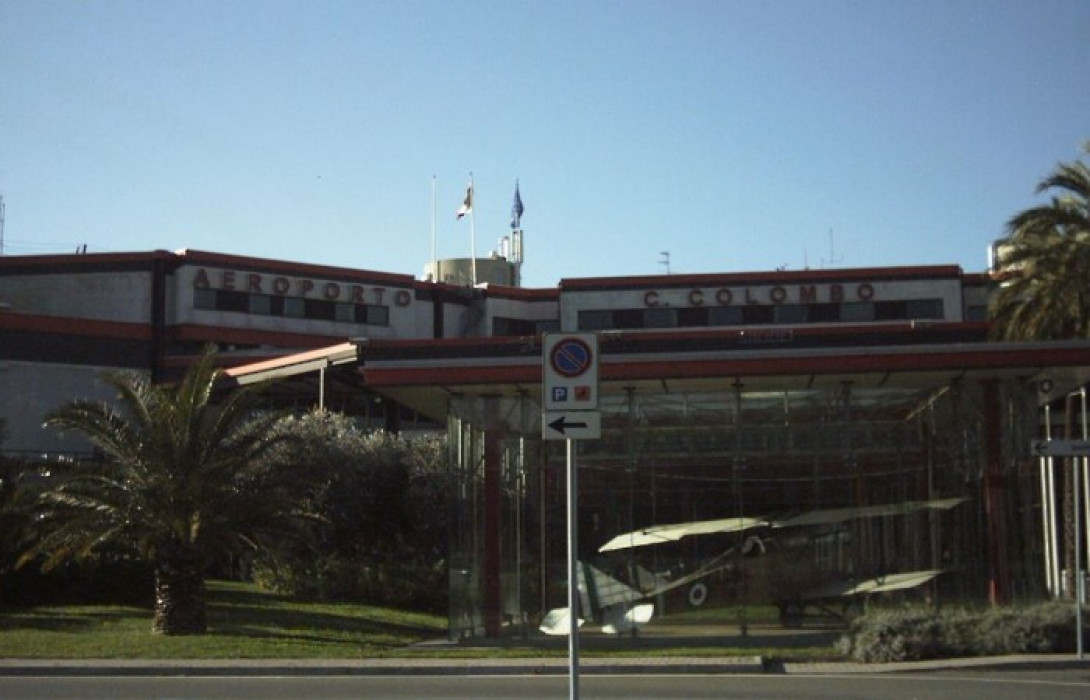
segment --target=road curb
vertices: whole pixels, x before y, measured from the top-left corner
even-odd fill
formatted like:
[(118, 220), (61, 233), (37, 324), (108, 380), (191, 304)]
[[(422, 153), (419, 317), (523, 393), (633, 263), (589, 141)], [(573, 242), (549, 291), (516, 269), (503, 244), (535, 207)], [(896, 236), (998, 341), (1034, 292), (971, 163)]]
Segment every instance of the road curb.
[[(520, 658), (472, 659), (408, 658), (337, 660), (277, 659), (273, 660), (220, 659), (214, 660), (70, 660), (0, 659), (0, 676), (170, 676), (174, 677), (352, 675), (565, 675), (570, 672), (568, 658)], [(1074, 654), (1043, 654), (887, 663), (834, 662), (826, 663), (782, 663), (759, 656), (722, 658), (708, 657), (661, 657), (649, 658), (627, 657), (593, 657), (580, 659), (580, 673), (585, 675), (694, 674), (716, 675), (743, 674), (828, 675), (911, 673), (941, 670), (997, 670), (1090, 668), (1090, 660), (1080, 659)]]

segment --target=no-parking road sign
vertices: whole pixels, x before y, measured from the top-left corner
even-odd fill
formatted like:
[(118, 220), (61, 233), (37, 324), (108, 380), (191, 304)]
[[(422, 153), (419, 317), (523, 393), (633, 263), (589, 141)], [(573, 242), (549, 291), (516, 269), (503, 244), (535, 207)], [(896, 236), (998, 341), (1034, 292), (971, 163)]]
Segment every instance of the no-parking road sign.
[(544, 335), (543, 358), (543, 409), (549, 411), (597, 410), (598, 406), (598, 336), (593, 333), (553, 333)]

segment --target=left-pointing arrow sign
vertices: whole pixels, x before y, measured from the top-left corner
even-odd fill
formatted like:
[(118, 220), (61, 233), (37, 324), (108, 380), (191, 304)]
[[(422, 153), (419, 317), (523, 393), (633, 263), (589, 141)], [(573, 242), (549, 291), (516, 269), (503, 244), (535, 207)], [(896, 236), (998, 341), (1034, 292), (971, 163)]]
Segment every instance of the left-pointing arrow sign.
[(597, 439), (601, 437), (601, 414), (597, 411), (570, 411), (566, 412), (542, 412), (542, 437), (547, 440), (574, 439)]
[(569, 416), (565, 415), (561, 415), (560, 417), (550, 423), (549, 422), (549, 427), (562, 434), (565, 434), (567, 429), (587, 428), (588, 424), (584, 421), (569, 420)]

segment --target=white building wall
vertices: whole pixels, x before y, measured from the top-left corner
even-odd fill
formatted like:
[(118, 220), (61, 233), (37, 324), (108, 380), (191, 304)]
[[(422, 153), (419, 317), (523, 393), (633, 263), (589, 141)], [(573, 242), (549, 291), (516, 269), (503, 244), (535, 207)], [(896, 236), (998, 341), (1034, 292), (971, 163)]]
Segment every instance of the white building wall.
[(661, 286), (645, 285), (621, 289), (561, 292), (561, 328), (566, 331), (577, 331), (580, 311), (635, 309), (666, 307), (670, 308), (821, 303), (837, 303), (894, 301), (941, 298), (946, 321), (963, 321), (961, 284), (959, 279), (936, 278), (920, 280), (875, 280), (812, 283), (806, 281), (771, 284), (741, 284), (666, 286), (666, 279)]
[[(169, 297), (171, 302), (169, 322), (173, 324), (192, 324), (270, 332), (284, 332), (348, 338), (365, 337), (388, 339), (427, 337), (431, 335), (430, 304), (416, 299), (413, 286), (304, 277), (246, 270), (187, 265), (179, 268), (173, 276)], [(198, 289), (220, 290), (259, 294), (295, 299), (314, 299), (335, 302), (358, 303), (387, 307), (389, 325), (381, 325), (196, 308), (195, 297)]]
[(107, 367), (33, 363), (17, 361), (0, 361), (0, 416), (6, 417), (8, 437), (1, 447), (6, 453), (35, 455), (91, 451), (91, 445), (85, 438), (73, 433), (63, 433), (54, 428), (42, 429), (46, 414), (67, 402), (77, 399), (112, 401), (115, 393), (101, 381), (102, 373), (112, 369)]
[(490, 330), (493, 326), (493, 319), (498, 318), (514, 319), (537, 322), (546, 322), (555, 320), (559, 314), (559, 303), (554, 300), (544, 301), (491, 297), (487, 300), (485, 328)]
[(108, 321), (148, 323), (151, 315), (151, 286), (152, 276), (150, 272), (84, 273), (8, 275), (0, 276), (0, 303), (10, 304), (11, 310), (23, 313)]

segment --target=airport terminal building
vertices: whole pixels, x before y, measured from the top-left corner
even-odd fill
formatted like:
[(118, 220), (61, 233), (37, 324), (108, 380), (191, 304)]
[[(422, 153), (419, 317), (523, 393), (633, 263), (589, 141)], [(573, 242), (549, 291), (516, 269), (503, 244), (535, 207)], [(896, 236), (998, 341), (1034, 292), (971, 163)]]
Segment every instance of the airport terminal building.
[[(772, 602), (791, 614), (867, 592), (913, 593), (936, 599), (1014, 600), (1057, 596), (1063, 582), (1059, 476), (1073, 461), (1032, 456), (1030, 442), (1045, 437), (1085, 438), (1090, 342), (1000, 343), (988, 341), (987, 302), (993, 279), (952, 266), (934, 266), (564, 279), (553, 289), (521, 289), (502, 258), (480, 261), (484, 284), (423, 280), (404, 275), (185, 250), (119, 254), (0, 257), (0, 416), (7, 422), (6, 452), (55, 457), (87, 449), (75, 439), (40, 429), (44, 412), (76, 396), (102, 396), (96, 377), (104, 369), (127, 368), (160, 379), (175, 376), (204, 344), (215, 343), (239, 383), (278, 378), (275, 395), (287, 405), (322, 406), (351, 413), (371, 427), (402, 431), (447, 430), (456, 484), (450, 558), (451, 635), (499, 635), (540, 622), (549, 610), (565, 604), (565, 440), (543, 439), (543, 344), (546, 334), (592, 333), (598, 342), (596, 402), (601, 438), (572, 441), (578, 460), (582, 616), (593, 624), (608, 622), (614, 585), (650, 600), (659, 616), (741, 601)], [(645, 547), (637, 536), (676, 531), (679, 537)], [(631, 537), (630, 546), (610, 546), (621, 534)]]

